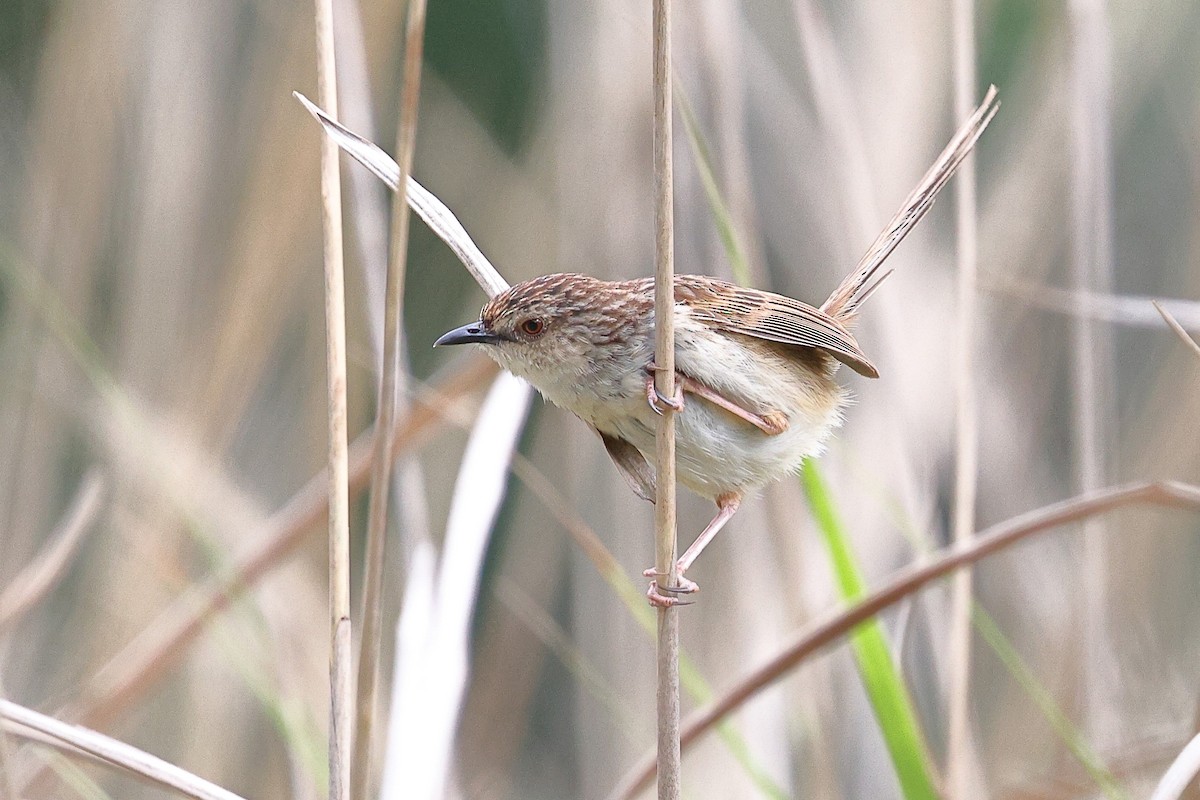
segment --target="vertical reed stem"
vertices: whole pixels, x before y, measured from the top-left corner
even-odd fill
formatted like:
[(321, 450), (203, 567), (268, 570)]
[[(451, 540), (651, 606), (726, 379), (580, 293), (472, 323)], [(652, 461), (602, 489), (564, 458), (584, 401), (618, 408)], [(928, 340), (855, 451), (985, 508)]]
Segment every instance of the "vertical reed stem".
[(399, 403), (398, 393), (403, 322), (403, 303), (410, 214), (407, 199), (407, 186), (413, 158), (419, 100), (426, 0), (410, 0), (407, 14), (403, 79), (396, 150), (400, 172), (398, 189), (393, 198), (388, 265), (386, 278), (382, 368), (375, 428), (374, 451), (364, 571), (362, 629), (358, 668), (358, 696), (355, 740), (356, 746), (352, 776), (352, 798), (368, 798), (381, 643), (383, 586), (387, 534), (388, 502), (393, 462), (393, 431)]
[[(672, 397), (675, 391), (674, 356), (672, 98), (670, 33), (670, 0), (653, 0), (653, 86), (656, 252), (655, 316), (656, 326), (655, 359), (659, 369), (656, 374), (656, 388), (663, 396)], [(658, 800), (677, 800), (680, 796), (680, 709), (678, 608), (665, 608), (659, 610), (657, 651), (658, 783)], [(659, 420), (656, 435), (657, 487), (655, 513), (656, 535), (656, 573), (665, 586), (676, 586), (675, 432), (673, 412), (667, 407)]]
[[(327, 341), (329, 468), (329, 577), (331, 636), (330, 667), (329, 800), (349, 800), (349, 773), (352, 744), (351, 712), (353, 705), (350, 594), (349, 514), (344, 277), (339, 158), (337, 144), (328, 137), (321, 137), (321, 183)], [(336, 81), (332, 0), (316, 0), (317, 69), (319, 102), (335, 119), (337, 114)]]
[[(1111, 154), (1109, 29), (1106, 0), (1072, 0), (1069, 4), (1072, 48), (1069, 93), (1071, 108), (1071, 282), (1078, 304), (1071, 331), (1073, 395), (1075, 482), (1078, 490), (1089, 492), (1104, 484), (1108, 470), (1103, 432), (1114, 429), (1112, 390), (1113, 357), (1110, 334), (1087, 314), (1087, 293), (1108, 294), (1112, 286)], [(1120, 682), (1105, 628), (1108, 604), (1107, 551), (1104, 521), (1097, 519), (1084, 523), (1082, 598), (1084, 661), (1083, 688), (1087, 714), (1087, 732), (1093, 745), (1103, 749), (1121, 725), (1113, 709), (1112, 688)]]
[[(958, 271), (958, 311), (956, 367), (957, 408), (957, 438), (954, 524), (953, 536), (956, 546), (967, 546), (973, 538), (977, 485), (978, 444), (976, 390), (974, 378), (974, 338), (977, 298), (976, 172), (973, 155), (968, 155), (959, 168), (955, 197)], [(971, 758), (969, 712), (970, 705), (972, 573), (969, 567), (956, 573), (953, 583), (950, 640), (949, 713), (947, 767), (947, 786), (950, 799), (963, 800), (971, 795)], [(974, 35), (974, 0), (953, 0), (954, 117), (961, 120), (972, 114), (976, 79)]]

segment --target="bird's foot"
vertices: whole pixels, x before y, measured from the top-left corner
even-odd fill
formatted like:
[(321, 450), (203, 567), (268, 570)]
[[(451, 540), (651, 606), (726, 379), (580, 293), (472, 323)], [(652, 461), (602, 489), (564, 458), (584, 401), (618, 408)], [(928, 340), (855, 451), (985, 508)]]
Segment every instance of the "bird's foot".
[(652, 579), (649, 585), (646, 595), (651, 605), (660, 608), (667, 608), (679, 605), (691, 605), (693, 601), (683, 599), (677, 595), (693, 594), (699, 591), (698, 584), (686, 578), (677, 570), (677, 586), (660, 586), (658, 579), (662, 575), (654, 568), (650, 568), (643, 572), (644, 576)]
[(657, 388), (655, 380), (655, 373), (660, 369), (652, 360), (646, 367), (647, 376), (645, 385), (647, 401), (652, 410), (657, 414), (663, 415), (663, 405), (678, 413), (684, 409), (683, 387), (676, 384), (674, 397), (670, 398), (663, 395)]

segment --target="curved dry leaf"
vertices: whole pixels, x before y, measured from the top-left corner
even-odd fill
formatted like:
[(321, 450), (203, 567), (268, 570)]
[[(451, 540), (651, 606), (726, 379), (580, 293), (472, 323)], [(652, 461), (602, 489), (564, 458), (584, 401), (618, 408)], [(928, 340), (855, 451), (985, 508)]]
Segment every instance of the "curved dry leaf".
[[(409, 175), (407, 183), (407, 201), (414, 211), (452, 250), (490, 298), (510, 287), (474, 242), (451, 210)], [(325, 132), (342, 149), (378, 177), (394, 191), (399, 191), (400, 168), (393, 158), (372, 142), (346, 128), (331, 118), (299, 92), (292, 93), (322, 125)]]

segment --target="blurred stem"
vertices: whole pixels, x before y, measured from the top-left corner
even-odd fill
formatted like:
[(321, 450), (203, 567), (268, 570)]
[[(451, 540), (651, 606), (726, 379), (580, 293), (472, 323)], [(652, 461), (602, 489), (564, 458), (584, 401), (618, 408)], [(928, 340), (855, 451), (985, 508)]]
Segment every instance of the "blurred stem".
[(740, 243), (732, 216), (725, 202), (715, 176), (710, 152), (701, 132), (690, 101), (678, 80), (675, 86), (678, 100), (677, 105), (691, 148), (712, 216), (724, 249), (729, 260), (735, 283), (749, 287), (751, 280), (749, 264)]
[(355, 741), (357, 745), (351, 780), (351, 797), (367, 799), (370, 780), (372, 747), (382, 634), (383, 581), (386, 552), (389, 489), (394, 458), (391, 434), (399, 402), (400, 347), (403, 335), (403, 302), (410, 217), (407, 199), (407, 186), (413, 158), (419, 102), (426, 2), (422, 0), (409, 0), (405, 40), (405, 57), (396, 150), (400, 169), (399, 189), (392, 197), (391, 233), (386, 281), (383, 344), (383, 361), (379, 394), (364, 570), (362, 626), (358, 668), (358, 694)]
[(1108, 799), (1113, 800), (1125, 800), (1126, 795), (1104, 763), (1102, 758), (1094, 751), (1085, 738), (1058, 706), (1053, 697), (1037, 679), (993, 619), (981, 605), (975, 604), (972, 617), (976, 628), (1026, 694), (1031, 697), (1051, 726)]
[[(969, 154), (959, 168), (955, 198), (958, 274), (958, 298), (956, 368), (956, 464), (953, 537), (956, 545), (967, 545), (973, 537), (977, 491), (978, 439), (974, 352), (978, 268), (977, 245), (975, 157)], [(954, 574), (950, 630), (948, 746), (947, 751), (947, 788), (950, 799), (963, 800), (976, 794), (971, 788), (975, 778), (969, 712), (970, 707), (972, 571), (968, 566)], [(953, 0), (954, 118), (964, 119), (972, 113), (976, 79), (974, 32), (974, 0)]]
[(50, 751), (39, 755), (43, 760), (46, 768), (54, 772), (56, 776), (64, 785), (69, 787), (78, 795), (85, 800), (113, 800), (112, 796), (105, 791), (96, 780), (66, 756), (57, 751)]
[[(1085, 292), (1109, 293), (1113, 284), (1113, 238), (1112, 221), (1109, 27), (1105, 0), (1072, 0), (1068, 3), (1071, 47), (1068, 91), (1071, 127), (1069, 176), (1071, 195), (1071, 283), (1081, 309), (1086, 305)], [(1114, 368), (1110, 330), (1081, 313), (1072, 319), (1071, 350), (1074, 482), (1079, 491), (1091, 491), (1102, 485), (1107, 476), (1105, 432), (1115, 430), (1113, 404)], [(1091, 739), (1103, 748), (1104, 736), (1117, 737), (1121, 723), (1111, 699), (1113, 682), (1120, 680), (1108, 637), (1108, 547), (1101, 520), (1085, 524), (1081, 587), (1077, 600), (1083, 621), (1082, 698), (1087, 711), (1086, 724)]]
[[(235, 596), (257, 584), (268, 572), (286, 562), (329, 512), (328, 470), (323, 470), (312, 477), (265, 522), (252, 544), (240, 555), (229, 575), (212, 575), (183, 594), (152, 623), (93, 674), (81, 691), (80, 720), (95, 727), (105, 725), (165, 677), (184, 655), (188, 646), (199, 637), (213, 617), (228, 608)], [(394, 433), (397, 453), (411, 452), (449, 421), (464, 397), (492, 378), (499, 368), (491, 360), (481, 356), (462, 360), (436, 384), (426, 388), (397, 423)], [(360, 435), (350, 448), (350, 488), (356, 493), (367, 485), (373, 457), (371, 431)]]
[[(330, 651), (329, 800), (349, 800), (349, 778), (353, 731), (351, 726), (353, 698), (352, 647), (350, 608), (350, 565), (344, 275), (339, 157), (337, 145), (327, 137), (321, 137), (321, 184), (327, 342), (328, 420), (329, 572)], [(337, 115), (336, 80), (332, 0), (316, 0), (317, 75), (319, 101), (332, 115)]]
[[(654, 160), (656, 256), (655, 287), (655, 359), (658, 369), (655, 374), (656, 389), (663, 397), (673, 397), (675, 392), (674, 325), (673, 201), (671, 44), (671, 0), (653, 0), (652, 65), (654, 134), (653, 139)], [(657, 683), (658, 800), (678, 800), (681, 791), (679, 730), (680, 718), (679, 681), (679, 611), (677, 607), (664, 607), (658, 611)], [(656, 435), (656, 467), (657, 481), (655, 515), (656, 543), (656, 580), (666, 587), (677, 586), (676, 568), (675, 443), (674, 412), (669, 408), (659, 417)]]
[(98, 471), (92, 470), (84, 478), (68, 510), (37, 557), (19, 572), (0, 593), (0, 636), (17, 623), (55, 587), (66, 571), (97, 515), (106, 490), (106, 481)]

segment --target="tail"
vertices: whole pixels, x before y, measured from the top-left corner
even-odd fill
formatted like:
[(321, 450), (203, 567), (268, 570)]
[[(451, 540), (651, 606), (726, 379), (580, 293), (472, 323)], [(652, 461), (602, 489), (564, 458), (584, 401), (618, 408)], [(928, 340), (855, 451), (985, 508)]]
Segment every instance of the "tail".
[(936, 197), (971, 150), (999, 107), (996, 88), (992, 85), (979, 106), (957, 132), (935, 162), (861, 259), (856, 267), (840, 284), (821, 307), (822, 311), (844, 323), (850, 323), (856, 315), (859, 307), (891, 273), (890, 270), (877, 276), (880, 267), (895, 248), (932, 206)]

